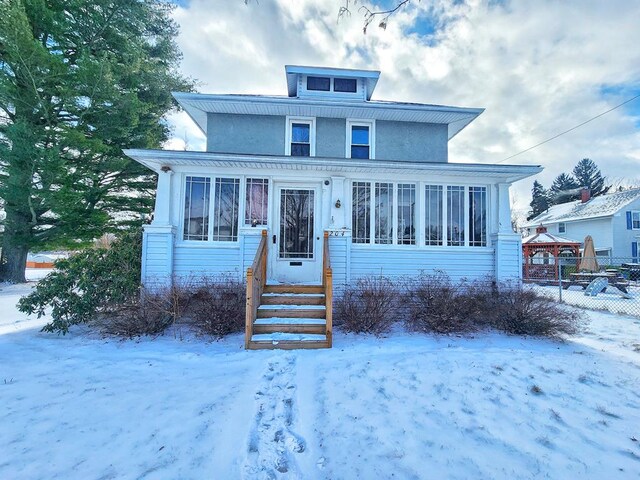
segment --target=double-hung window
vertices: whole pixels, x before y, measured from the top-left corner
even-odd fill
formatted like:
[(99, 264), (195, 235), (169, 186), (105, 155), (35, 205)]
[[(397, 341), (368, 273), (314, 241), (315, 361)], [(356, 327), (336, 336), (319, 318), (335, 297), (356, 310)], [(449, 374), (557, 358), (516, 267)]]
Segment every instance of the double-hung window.
[(566, 223), (564, 222), (559, 222), (558, 225), (558, 233), (566, 233)]
[(632, 225), (632, 229), (636, 230), (640, 230), (640, 211), (632, 211), (631, 215), (632, 219), (631, 223)]
[(347, 158), (364, 159), (371, 159), (375, 158), (374, 153), (374, 122), (347, 121), (347, 149), (346, 154)]
[(286, 155), (302, 157), (306, 157), (315, 156), (315, 119), (311, 118), (299, 118), (289, 117), (288, 122), (286, 136), (287, 141), (286, 146)]

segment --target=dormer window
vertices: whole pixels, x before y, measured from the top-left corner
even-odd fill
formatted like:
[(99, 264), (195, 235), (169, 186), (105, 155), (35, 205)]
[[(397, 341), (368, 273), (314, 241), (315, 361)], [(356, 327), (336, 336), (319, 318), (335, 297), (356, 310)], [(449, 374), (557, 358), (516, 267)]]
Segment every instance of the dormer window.
[(330, 86), (331, 80), (329, 77), (325, 77), (307, 76), (307, 90), (318, 91), (330, 91)]
[(357, 92), (357, 83), (356, 79), (346, 78), (334, 78), (334, 92), (355, 93)]

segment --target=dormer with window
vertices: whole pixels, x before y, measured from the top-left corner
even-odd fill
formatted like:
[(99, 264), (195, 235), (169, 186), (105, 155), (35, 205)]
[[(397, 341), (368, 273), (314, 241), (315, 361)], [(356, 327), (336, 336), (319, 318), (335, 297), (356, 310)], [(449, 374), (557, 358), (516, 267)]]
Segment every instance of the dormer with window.
[(304, 99), (325, 99), (349, 101), (366, 101), (370, 100), (380, 75), (380, 71), (343, 69), (300, 66), (294, 66), (288, 65), (286, 70), (288, 89), (288, 96)]

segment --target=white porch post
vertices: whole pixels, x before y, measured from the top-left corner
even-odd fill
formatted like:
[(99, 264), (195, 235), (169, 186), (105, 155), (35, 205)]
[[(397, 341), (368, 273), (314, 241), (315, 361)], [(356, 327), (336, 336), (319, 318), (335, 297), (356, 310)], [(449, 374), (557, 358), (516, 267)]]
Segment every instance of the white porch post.
[[(329, 224), (331, 228), (346, 228), (346, 217), (345, 212), (347, 201), (346, 203), (345, 190), (345, 177), (331, 177), (331, 191), (330, 214), (331, 216)], [(340, 208), (336, 207), (338, 200), (340, 203)]]
[(498, 231), (492, 235), (492, 238), (495, 250), (495, 278), (497, 282), (512, 281), (520, 282), (522, 276), (522, 255), (521, 236), (517, 233), (513, 232), (511, 222), (510, 200), (509, 193), (510, 183), (500, 183), (497, 185), (498, 219)]
[(171, 286), (173, 276), (173, 255), (176, 227), (171, 222), (171, 207), (173, 171), (170, 169), (159, 171), (158, 178), (156, 200), (152, 224), (144, 226), (143, 235), (142, 268), (141, 281), (147, 288), (156, 289)]

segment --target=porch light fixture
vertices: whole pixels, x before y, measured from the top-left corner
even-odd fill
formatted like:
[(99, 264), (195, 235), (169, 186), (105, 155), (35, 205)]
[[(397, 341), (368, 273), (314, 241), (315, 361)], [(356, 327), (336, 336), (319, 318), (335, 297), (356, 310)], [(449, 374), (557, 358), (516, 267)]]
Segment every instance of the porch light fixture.
[(335, 204), (335, 207), (339, 209), (341, 207), (341, 203), (339, 199), (338, 199)]
[(162, 171), (166, 173), (171, 171), (171, 167), (167, 165), (163, 165), (161, 168), (161, 172)]

